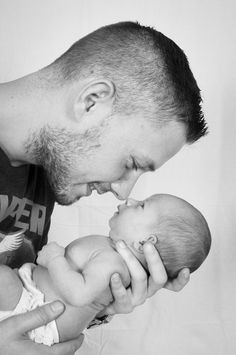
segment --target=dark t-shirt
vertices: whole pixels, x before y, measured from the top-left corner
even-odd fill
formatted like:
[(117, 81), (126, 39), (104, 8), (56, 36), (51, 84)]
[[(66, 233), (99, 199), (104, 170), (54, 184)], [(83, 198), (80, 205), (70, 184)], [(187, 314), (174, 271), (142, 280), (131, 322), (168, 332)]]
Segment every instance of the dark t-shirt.
[[(19, 267), (26, 262), (34, 262), (37, 253), (47, 241), (47, 236), (50, 224), (50, 219), (53, 209), (55, 201), (54, 195), (47, 180), (44, 170), (40, 167), (33, 165), (25, 165), (18, 167), (12, 167), (9, 162), (8, 158), (0, 148), (0, 264), (5, 264), (11, 266), (12, 268)], [(24, 230), (22, 237), (15, 237), (10, 234), (20, 230)]]

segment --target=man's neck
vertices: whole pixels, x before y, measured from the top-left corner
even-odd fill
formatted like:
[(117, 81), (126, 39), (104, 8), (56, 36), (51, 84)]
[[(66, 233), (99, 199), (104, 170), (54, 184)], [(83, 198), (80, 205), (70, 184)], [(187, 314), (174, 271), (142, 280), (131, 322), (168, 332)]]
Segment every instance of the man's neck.
[(6, 83), (0, 85), (0, 146), (9, 158), (10, 162), (13, 166), (18, 166), (24, 164), (35, 163), (26, 151), (25, 146), (29, 139), (30, 135), (40, 129), (51, 118), (55, 106), (49, 92), (41, 88), (37, 79), (37, 74), (32, 74), (25, 77)]
[(0, 85), (0, 145), (1, 147), (8, 157), (12, 165), (18, 165), (27, 163), (27, 158), (24, 154), (23, 146), (23, 142), (26, 136), (27, 132), (26, 121), (27, 123), (27, 113), (25, 109), (27, 105), (25, 97), (26, 85), (26, 80), (23, 78), (11, 82), (5, 83)]

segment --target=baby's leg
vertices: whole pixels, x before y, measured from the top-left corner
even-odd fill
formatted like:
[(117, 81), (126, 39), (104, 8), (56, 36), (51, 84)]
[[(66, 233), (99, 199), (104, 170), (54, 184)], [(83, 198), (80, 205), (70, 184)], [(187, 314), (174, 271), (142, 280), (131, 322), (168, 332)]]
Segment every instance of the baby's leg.
[(5, 265), (0, 265), (0, 310), (3, 311), (9, 311), (14, 309), (18, 303), (21, 297), (23, 289), (23, 286), (21, 281), (15, 272), (9, 267)]

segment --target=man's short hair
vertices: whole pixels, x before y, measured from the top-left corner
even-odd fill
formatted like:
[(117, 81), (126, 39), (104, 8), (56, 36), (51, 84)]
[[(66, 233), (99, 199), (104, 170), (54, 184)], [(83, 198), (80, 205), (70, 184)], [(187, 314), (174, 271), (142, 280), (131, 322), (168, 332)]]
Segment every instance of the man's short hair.
[(169, 38), (152, 28), (143, 26), (133, 22), (121, 22), (100, 28), (74, 43), (68, 50), (49, 67), (55, 71), (61, 85), (84, 77), (103, 78), (110, 80), (114, 83), (116, 93), (113, 112), (125, 115), (141, 114), (160, 125), (167, 123), (172, 119), (184, 123), (186, 128), (186, 139), (188, 143), (194, 142), (207, 133), (207, 128), (201, 108), (201, 97), (199, 88), (189, 66), (188, 60), (183, 51)]

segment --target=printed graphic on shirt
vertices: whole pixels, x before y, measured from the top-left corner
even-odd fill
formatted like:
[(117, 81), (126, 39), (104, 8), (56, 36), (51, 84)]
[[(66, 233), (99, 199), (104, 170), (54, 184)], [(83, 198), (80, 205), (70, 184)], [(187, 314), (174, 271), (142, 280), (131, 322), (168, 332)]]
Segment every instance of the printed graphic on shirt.
[(5, 235), (2, 233), (0, 233), (0, 239), (1, 237), (0, 246), (0, 254), (8, 251), (12, 251), (18, 249), (22, 244), (24, 240), (24, 236), (21, 230), (20, 231), (12, 234), (6, 235)]
[(15, 196), (13, 196), (11, 201), (9, 201), (9, 197), (6, 195), (0, 195), (0, 223), (6, 219), (6, 218), (11, 217), (15, 219), (14, 226), (20, 229), (28, 230), (39, 235), (43, 235), (44, 228), (46, 215), (46, 207), (42, 205), (36, 203), (26, 198), (21, 199)]
[[(27, 262), (33, 262), (35, 261), (37, 246), (41, 241), (44, 231), (46, 216), (46, 207), (40, 204), (38, 204), (26, 198), (21, 199), (15, 196), (10, 199), (7, 195), (0, 195), (0, 264), (5, 264), (14, 267), (18, 267)], [(6, 229), (2, 230), (3, 225), (10, 226), (10, 229)], [(12, 230), (8, 234), (5, 230)]]
[(0, 233), (0, 264), (4, 264), (13, 267), (20, 267), (23, 263), (28, 262), (34, 262), (35, 258), (35, 254), (33, 245), (31, 240), (27, 239), (23, 233), (18, 237), (14, 237), (14, 235), (9, 234), (7, 235), (1, 232)]

